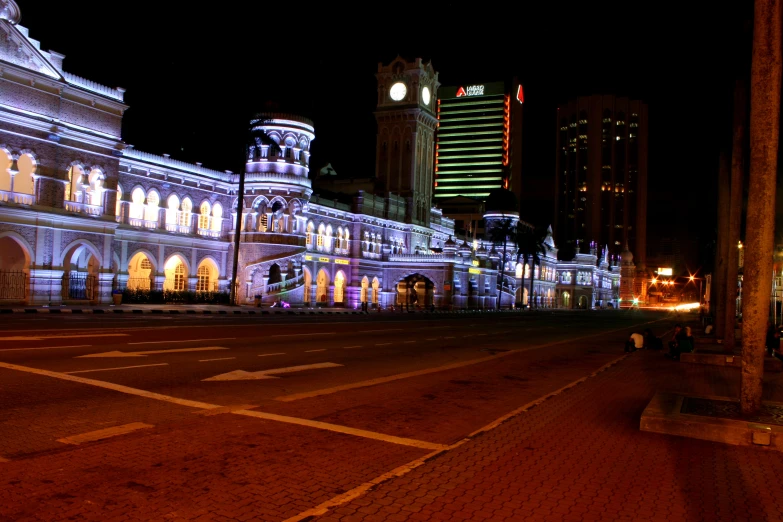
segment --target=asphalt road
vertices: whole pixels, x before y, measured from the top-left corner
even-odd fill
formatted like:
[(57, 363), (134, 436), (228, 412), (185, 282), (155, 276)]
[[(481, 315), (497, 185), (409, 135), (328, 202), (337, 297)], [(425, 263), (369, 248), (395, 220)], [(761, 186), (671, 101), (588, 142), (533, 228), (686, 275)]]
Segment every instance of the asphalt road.
[[(154, 452), (161, 442), (186, 449), (197, 460), (218, 450), (224, 457), (214, 470), (205, 462), (201, 474), (216, 474), (228, 461), (242, 469), (245, 458), (225, 449), (241, 439), (250, 455), (287, 455), (284, 466), (276, 460), (267, 467), (253, 460), (253, 473), (269, 473), (265, 480), (291, 491), (286, 481), (299, 484), (304, 469), (325, 469), (320, 459), (329, 454), (329, 472), (307, 492), (273, 501), (266, 497), (267, 509), (259, 520), (284, 520), (328, 498), (423, 454), (446, 447), (503, 418), (515, 409), (587, 376), (623, 355), (623, 343), (629, 333), (650, 326), (659, 336), (669, 329), (671, 315), (651, 312), (604, 311), (520, 313), (446, 314), (393, 314), (333, 316), (46, 316), (15, 315), (0, 318), (0, 460), (33, 462), (54, 455), (83, 459), (98, 458), (81, 452), (93, 447), (103, 455), (124, 455), (131, 446)], [(191, 467), (178, 468), (173, 464), (168, 476), (175, 484), (189, 476)], [(160, 449), (151, 460), (173, 458), (177, 451)], [(90, 491), (106, 487), (106, 496), (116, 495), (110, 484), (96, 483)], [(125, 470), (133, 483), (141, 481), (131, 470)], [(187, 503), (177, 512), (188, 520)]]

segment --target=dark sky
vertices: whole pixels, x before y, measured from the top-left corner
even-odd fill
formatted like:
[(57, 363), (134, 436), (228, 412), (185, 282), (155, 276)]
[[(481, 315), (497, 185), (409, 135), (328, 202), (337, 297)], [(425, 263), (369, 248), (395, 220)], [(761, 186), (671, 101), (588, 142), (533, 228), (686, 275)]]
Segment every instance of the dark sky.
[(357, 177), (374, 175), (376, 74), (378, 61), (388, 63), (397, 55), (431, 59), (442, 85), (496, 81), (518, 76), (525, 86), (523, 176), (526, 184), (552, 196), (549, 200), (534, 194), (522, 214), (536, 224), (551, 220), (555, 153), (555, 112), (558, 104), (578, 95), (613, 94), (643, 99), (649, 106), (649, 236), (709, 237), (715, 222), (715, 181), (719, 146), (730, 138), (731, 90), (736, 54), (749, 63), (749, 54), (737, 39), (752, 2), (730, 2), (718, 9), (710, 2), (549, 2), (543, 7), (521, 1), (496, 4), (481, 2), (392, 3), (360, 4), (354, 11), (326, 1), (314, 9), (292, 3), (209, 2), (207, 8), (181, 2), (47, 2), (19, 0), (23, 24), (44, 48), (65, 53), (64, 69), (104, 84), (127, 88), (123, 139), (140, 150), (203, 164), (213, 169), (238, 171), (243, 157), (241, 136), (249, 115), (273, 101), (282, 109), (312, 117), (317, 134), (312, 149), (312, 168), (331, 163), (339, 173), (354, 172)]

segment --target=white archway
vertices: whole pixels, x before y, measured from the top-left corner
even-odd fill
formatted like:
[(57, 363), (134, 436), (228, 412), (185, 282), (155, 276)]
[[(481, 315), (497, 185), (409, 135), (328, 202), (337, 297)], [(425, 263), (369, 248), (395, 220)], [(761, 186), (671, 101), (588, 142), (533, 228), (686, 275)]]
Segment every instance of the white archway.
[(311, 302), (311, 296), (312, 276), (310, 271), (307, 267), (303, 267), (304, 281), (304, 295), (303, 302), (309, 305)]
[(217, 292), (218, 288), (219, 270), (215, 261), (207, 257), (202, 260), (197, 269), (197, 277), (196, 292)]
[(327, 304), (329, 300), (328, 292), (328, 288), (330, 280), (329, 276), (324, 269), (320, 269), (317, 275), (316, 282), (317, 286), (316, 291), (316, 302), (319, 304)]
[(128, 279), (126, 285), (127, 290), (135, 290), (148, 291), (154, 288), (154, 284), (155, 266), (154, 259), (149, 252), (143, 251), (137, 251), (130, 259), (128, 263)]
[(334, 283), (334, 304), (343, 304), (345, 299), (346, 279), (345, 273), (341, 270), (336, 273)]
[(183, 291), (188, 290), (188, 283), (189, 269), (184, 258), (178, 254), (174, 254), (164, 263), (164, 274), (165, 276), (163, 288), (164, 291)]

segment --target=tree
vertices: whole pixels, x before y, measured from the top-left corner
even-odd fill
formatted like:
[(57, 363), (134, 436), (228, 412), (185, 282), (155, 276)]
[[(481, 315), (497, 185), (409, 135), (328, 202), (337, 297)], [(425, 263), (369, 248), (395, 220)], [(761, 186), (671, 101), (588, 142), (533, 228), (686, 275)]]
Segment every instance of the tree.
[(263, 127), (271, 123), (271, 119), (262, 119), (256, 118), (251, 121), (247, 131), (244, 149), (243, 165), (239, 174), (239, 182), (237, 202), (234, 244), (234, 252), (230, 290), (230, 297), (229, 302), (233, 305), (238, 305), (237, 294), (237, 288), (238, 284), (237, 277), (240, 241), (241, 235), (243, 206), (244, 200), (244, 186), (246, 167), (248, 163), (254, 161), (253, 153), (256, 147), (260, 145), (265, 145), (279, 154), (283, 153), (278, 143), (273, 140), (266, 132)]
[(740, 404), (742, 413), (748, 415), (756, 412), (761, 408), (763, 368), (765, 351), (766, 325), (769, 320), (774, 231), (776, 181), (779, 138), (781, 81), (781, 0), (755, 0), (750, 92), (750, 163), (746, 234), (746, 246), (751, 255), (746, 256), (743, 275), (743, 341)]
[(500, 262), (500, 276), (498, 285), (499, 289), (497, 308), (501, 309), (503, 288), (505, 273), (506, 252), (509, 239), (514, 237), (515, 231), (515, 226), (511, 218), (505, 218), (492, 225), (489, 231), (489, 237), (493, 244), (502, 244), (502, 248)]
[[(540, 259), (539, 254), (546, 253), (546, 248), (544, 241), (546, 233), (542, 233), (541, 229), (535, 229), (525, 224), (521, 223), (517, 225), (516, 234), (514, 239), (518, 249), (517, 262), (519, 262), (520, 256), (523, 260), (523, 267), (527, 265), (529, 260), (531, 261), (530, 268), (530, 276), (529, 299), (532, 306), (533, 289), (535, 266), (540, 265)], [(523, 272), (523, 288), (524, 286), (524, 270)]]

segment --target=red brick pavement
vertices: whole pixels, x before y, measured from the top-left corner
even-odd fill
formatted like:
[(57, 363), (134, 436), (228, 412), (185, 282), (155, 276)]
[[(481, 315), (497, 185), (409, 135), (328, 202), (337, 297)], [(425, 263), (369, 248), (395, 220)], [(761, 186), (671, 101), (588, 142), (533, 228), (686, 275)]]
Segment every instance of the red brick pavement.
[[(670, 362), (659, 352), (638, 352), (615, 366), (469, 442), (454, 449), (400, 477), (388, 481), (348, 503), (335, 508), (318, 518), (319, 522), (471, 520), (511, 521), (711, 521), (716, 520), (783, 521), (783, 455), (775, 452), (641, 432), (638, 425), (642, 411), (656, 391), (667, 390), (716, 395), (738, 393), (739, 370)], [(767, 387), (767, 398), (779, 400), (781, 374), (772, 374)]]

